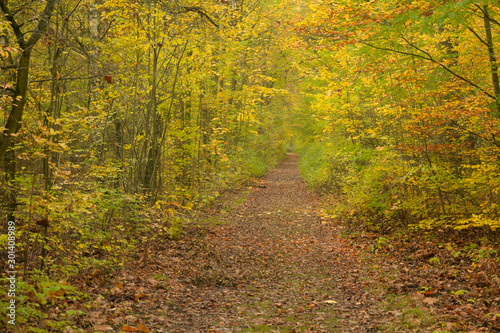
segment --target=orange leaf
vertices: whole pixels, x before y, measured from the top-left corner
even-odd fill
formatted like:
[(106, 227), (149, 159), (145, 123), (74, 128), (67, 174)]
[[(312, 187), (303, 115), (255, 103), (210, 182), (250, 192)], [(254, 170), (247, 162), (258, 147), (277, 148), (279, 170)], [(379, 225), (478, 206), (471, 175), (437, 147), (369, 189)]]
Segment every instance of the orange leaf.
[(113, 83), (113, 80), (111, 75), (104, 75), (104, 79), (109, 83)]
[(137, 327), (139, 330), (146, 333), (150, 332), (150, 329), (143, 325), (144, 324), (139, 323)]
[(434, 294), (434, 291), (432, 290), (426, 290), (424, 293), (425, 296), (430, 296)]
[(120, 329), (123, 331), (130, 332), (138, 332), (139, 330), (138, 328), (131, 326), (124, 326)]

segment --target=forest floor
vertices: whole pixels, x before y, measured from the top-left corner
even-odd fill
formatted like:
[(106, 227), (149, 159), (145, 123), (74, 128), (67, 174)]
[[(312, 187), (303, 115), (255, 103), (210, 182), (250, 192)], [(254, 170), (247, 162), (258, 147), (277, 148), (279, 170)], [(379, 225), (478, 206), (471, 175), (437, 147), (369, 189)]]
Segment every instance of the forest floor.
[[(236, 192), (226, 194), (223, 199), (197, 215), (186, 228), (184, 235), (179, 240), (168, 240), (150, 247), (148, 256), (141, 257), (123, 269), (121, 274), (103, 286), (95, 286), (92, 312), (80, 323), (95, 332), (369, 332), (498, 332), (498, 296), (484, 293), (484, 281), (471, 281), (473, 272), (459, 266), (468, 264), (462, 258), (453, 266), (455, 258), (445, 257), (440, 247), (426, 241), (414, 240), (404, 244), (388, 244), (385, 239), (369, 233), (349, 233), (345, 224), (325, 215), (323, 199), (307, 189), (299, 174), (296, 155), (288, 154), (286, 160), (277, 168), (251, 186)], [(429, 258), (437, 258), (432, 266)]]

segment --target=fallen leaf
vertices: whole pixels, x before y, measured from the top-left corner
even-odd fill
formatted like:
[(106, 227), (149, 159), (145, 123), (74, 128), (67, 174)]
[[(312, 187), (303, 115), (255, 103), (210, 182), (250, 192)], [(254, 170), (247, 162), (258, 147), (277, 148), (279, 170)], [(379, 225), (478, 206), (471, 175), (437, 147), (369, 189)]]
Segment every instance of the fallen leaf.
[(109, 83), (113, 83), (113, 80), (111, 75), (104, 75), (104, 79)]
[(139, 330), (138, 328), (131, 326), (124, 326), (120, 329), (123, 331), (130, 332), (138, 332)]
[(424, 298), (424, 294), (419, 291), (417, 291), (414, 295), (416, 298), (420, 299)]
[(402, 315), (402, 313), (396, 310), (392, 311), (388, 311), (387, 313), (392, 315), (396, 317), (398, 317)]
[(150, 329), (143, 325), (144, 324), (139, 323), (137, 326), (137, 328), (141, 331), (146, 333), (151, 331), (150, 330)]
[(430, 296), (434, 294), (434, 291), (432, 290), (426, 290), (424, 293), (425, 296)]
[(429, 298), (425, 298), (421, 301), (424, 303), (428, 305), (432, 305), (440, 301), (439, 300), (438, 298), (427, 297)]
[(329, 304), (336, 304), (337, 302), (333, 300), (325, 300), (324, 303)]

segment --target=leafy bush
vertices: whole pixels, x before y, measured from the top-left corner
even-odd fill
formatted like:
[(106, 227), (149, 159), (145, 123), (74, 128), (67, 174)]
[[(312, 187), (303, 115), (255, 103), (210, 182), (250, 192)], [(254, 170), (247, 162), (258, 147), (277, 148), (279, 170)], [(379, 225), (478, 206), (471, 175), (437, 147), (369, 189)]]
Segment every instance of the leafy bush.
[(244, 170), (250, 174), (251, 176), (258, 177), (264, 176), (268, 170), (270, 166), (266, 164), (262, 157), (261, 157), (254, 151), (248, 151), (245, 155), (243, 165)]
[(487, 228), (493, 230), (500, 228), (498, 216), (500, 185), (498, 168), (494, 167), (492, 163), (485, 163), (474, 165), (456, 165), (442, 161), (423, 160), (420, 164), (415, 159), (405, 156), (402, 151), (389, 147), (370, 148), (357, 145), (334, 146), (325, 142), (314, 142), (301, 148), (300, 170), (303, 177), (312, 188), (321, 192), (341, 196), (333, 204), (333, 213), (338, 216), (350, 217), (368, 226), (384, 230), (399, 226), (428, 229), (445, 227), (459, 230), (471, 228)]
[(247, 173), (252, 177), (261, 177), (265, 175), (269, 169), (273, 168), (278, 165), (279, 162), (282, 161), (286, 153), (285, 144), (280, 141), (274, 143), (264, 139), (260, 139), (253, 145), (242, 152), (241, 157), (241, 162), (243, 166), (243, 171)]
[[(86, 296), (78, 291), (75, 287), (64, 281), (54, 281), (41, 275), (38, 281), (17, 281), (16, 286), (16, 305), (15, 320), (16, 325), (22, 332), (35, 332), (62, 331), (66, 325), (70, 323), (74, 317), (86, 314), (80, 310), (76, 309), (74, 304), (82, 301)], [(7, 319), (7, 305), (8, 299), (3, 297), (0, 301), (0, 316)], [(0, 287), (0, 291), (3, 295), (7, 295), (7, 290), (2, 289), (6, 287), (2, 284)]]
[(349, 167), (351, 163), (349, 156), (344, 150), (334, 151), (331, 146), (324, 142), (317, 142), (303, 148), (301, 152), (301, 156), (299, 164), (299, 168), (304, 179), (315, 190), (325, 193), (343, 193), (349, 171)]
[(341, 200), (336, 200), (333, 209), (335, 215), (356, 218), (364, 224), (380, 228), (389, 221), (409, 223), (410, 215), (402, 200), (405, 189), (402, 178), (404, 166), (397, 153), (387, 148), (369, 149), (354, 145), (346, 145), (342, 147), (336, 147), (323, 142), (316, 142), (303, 148), (300, 161), (300, 170), (304, 178), (312, 188), (321, 192), (336, 195)]

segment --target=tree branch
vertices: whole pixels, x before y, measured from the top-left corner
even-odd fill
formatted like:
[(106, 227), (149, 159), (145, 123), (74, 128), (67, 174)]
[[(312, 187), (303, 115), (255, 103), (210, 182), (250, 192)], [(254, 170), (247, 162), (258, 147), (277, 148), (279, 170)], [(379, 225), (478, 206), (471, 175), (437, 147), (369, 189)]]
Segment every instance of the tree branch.
[[(86, 80), (98, 77), (98, 75), (93, 75), (95, 76), (79, 77), (62, 77), (56, 80), (57, 81), (62, 81), (81, 80)], [(49, 79), (44, 79), (34, 80), (30, 80), (29, 84), (36, 83), (40, 83), (52, 81), (54, 80), (51, 78)]]
[(82, 0), (79, 0), (77, 4), (76, 4), (72, 10), (65, 18), (65, 19), (69, 19), (70, 16), (71, 18), (71, 16), (76, 10), (79, 6)]
[(468, 27), (468, 30), (472, 32), (480, 41), (482, 43), (487, 46), (488, 46), (488, 43), (477, 34), (472, 28)]
[(0, 0), (0, 8), (1, 8), (5, 15), (4, 15), (7, 20), (10, 23), (14, 33), (17, 39), (18, 45), (24, 50), (26, 47), (26, 41), (22, 32), (21, 31), (21, 25), (18, 24), (10, 10), (7, 6), (7, 1), (5, 0)]
[(18, 69), (18, 65), (13, 64), (11, 65), (0, 66), (0, 69), (3, 70), (14, 69)]
[(36, 44), (45, 32), (54, 9), (57, 0), (47, 0), (44, 12), (40, 14), (40, 21), (28, 40), (26, 41), (21, 30), (21, 26), (17, 23), (6, 4), (6, 0), (0, 0), (0, 8), (4, 13), (6, 18), (10, 23), (15, 35), (18, 39), (18, 43), (22, 50), (17, 67), (17, 74), (15, 88), (15, 94), (11, 105), (11, 109), (3, 131), (0, 135), (0, 158), (4, 157), (7, 150), (11, 145), (13, 134), (17, 133), (21, 126), (24, 108), (27, 98), (27, 93), (29, 78), (29, 70), (32, 47)]
[(182, 10), (178, 12), (180, 13), (193, 12), (197, 13), (201, 16), (205, 18), (213, 25), (218, 28), (220, 26), (207, 14), (206, 10), (200, 7), (196, 6), (192, 6), (190, 7), (182, 7)]
[(402, 36), (403, 40), (410, 46), (418, 51), (423, 53), (424, 55), (419, 54), (411, 52), (402, 51), (383, 47), (381, 47), (362, 41), (359, 42), (363, 44), (378, 50), (387, 51), (395, 53), (414, 57), (422, 59), (434, 63), (457, 78), (463, 81), (476, 88), (489, 97), (496, 100), (496, 97), (489, 93), (487, 91), (468, 79), (455, 72), (448, 67), (432, 57), (428, 52), (419, 48), (410, 42)]
[(31, 47), (35, 45), (45, 32), (47, 28), (50, 18), (51, 17), (55, 7), (56, 1), (57, 0), (47, 0), (47, 3), (44, 11), (36, 28), (31, 35), (27, 42), (27, 47)]

